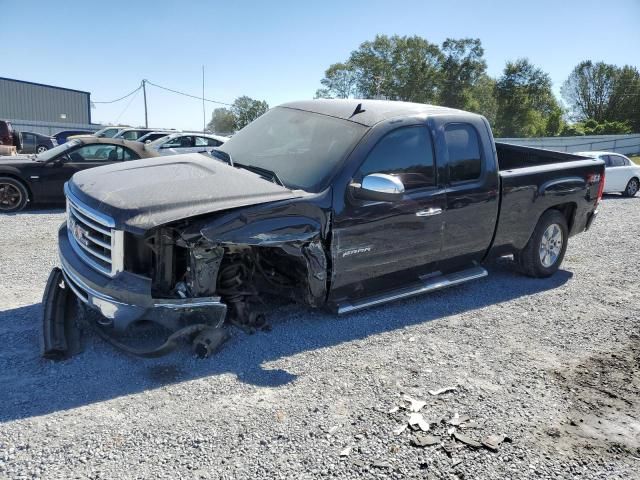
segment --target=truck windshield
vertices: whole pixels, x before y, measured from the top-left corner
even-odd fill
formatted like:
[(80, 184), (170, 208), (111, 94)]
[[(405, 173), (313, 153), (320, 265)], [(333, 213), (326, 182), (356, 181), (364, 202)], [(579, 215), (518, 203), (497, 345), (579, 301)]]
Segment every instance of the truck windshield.
[(271, 171), (289, 188), (315, 192), (322, 190), (330, 176), (368, 129), (365, 126), (333, 117), (285, 107), (277, 107), (269, 111), (241, 130), (218, 148), (229, 155), (239, 164)]

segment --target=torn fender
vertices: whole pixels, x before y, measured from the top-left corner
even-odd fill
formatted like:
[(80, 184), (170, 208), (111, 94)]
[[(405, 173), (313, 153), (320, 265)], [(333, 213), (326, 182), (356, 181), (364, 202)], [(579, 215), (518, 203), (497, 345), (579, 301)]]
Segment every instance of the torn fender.
[(329, 229), (330, 217), (330, 194), (326, 192), (317, 196), (314, 202), (302, 201), (279, 202), (231, 212), (203, 222), (195, 222), (182, 232), (182, 239), (194, 245), (208, 245), (212, 247), (243, 246), (255, 248), (280, 249), (296, 263), (303, 265), (306, 275), (298, 281), (306, 283), (306, 292), (304, 302), (312, 306), (319, 306), (326, 301), (328, 285), (327, 233)]

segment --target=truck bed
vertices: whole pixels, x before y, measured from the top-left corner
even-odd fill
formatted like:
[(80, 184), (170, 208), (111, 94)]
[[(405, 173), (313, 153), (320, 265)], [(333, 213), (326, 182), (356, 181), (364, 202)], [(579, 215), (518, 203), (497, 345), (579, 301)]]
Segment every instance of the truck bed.
[(596, 206), (599, 181), (594, 183), (588, 182), (592, 175), (603, 175), (605, 165), (600, 161), (569, 153), (552, 151), (501, 143), (496, 143), (500, 182), (502, 195), (497, 227), (494, 239), (492, 253), (498, 255), (521, 250), (530, 238), (538, 219), (548, 208), (556, 208), (567, 216), (570, 236), (584, 231)]
[(534, 166), (547, 165), (555, 163), (561, 163), (585, 159), (585, 157), (570, 153), (528, 147), (499, 142), (495, 142), (499, 168), (501, 172)]

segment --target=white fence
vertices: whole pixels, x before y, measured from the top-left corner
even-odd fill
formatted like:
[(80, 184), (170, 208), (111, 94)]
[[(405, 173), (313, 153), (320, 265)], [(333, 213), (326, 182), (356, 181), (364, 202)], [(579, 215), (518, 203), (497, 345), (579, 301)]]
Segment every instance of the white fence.
[(586, 136), (558, 137), (520, 138), (501, 138), (495, 140), (500, 142), (566, 152), (591, 151), (610, 151), (628, 155), (640, 153), (640, 134), (629, 134), (627, 135), (608, 135)]

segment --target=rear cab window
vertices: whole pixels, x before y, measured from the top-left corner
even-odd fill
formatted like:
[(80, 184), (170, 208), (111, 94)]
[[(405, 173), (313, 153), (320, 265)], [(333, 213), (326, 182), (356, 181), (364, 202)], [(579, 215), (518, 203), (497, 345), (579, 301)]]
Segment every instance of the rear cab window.
[(445, 139), (447, 147), (448, 157), (448, 172), (450, 184), (455, 184), (477, 180), (481, 177), (483, 164), (479, 137), (477, 131), (472, 125), (463, 123), (452, 123), (445, 126)]

